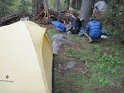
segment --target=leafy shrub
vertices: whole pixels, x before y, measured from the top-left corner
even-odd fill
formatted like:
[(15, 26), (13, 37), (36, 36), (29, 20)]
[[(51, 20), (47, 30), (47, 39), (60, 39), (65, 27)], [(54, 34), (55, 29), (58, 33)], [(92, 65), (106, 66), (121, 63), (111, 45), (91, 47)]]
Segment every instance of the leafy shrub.
[(31, 5), (32, 5), (30, 1), (26, 0), (21, 0), (17, 6), (17, 11), (18, 13), (22, 13), (23, 15), (30, 14), (31, 14), (32, 10)]

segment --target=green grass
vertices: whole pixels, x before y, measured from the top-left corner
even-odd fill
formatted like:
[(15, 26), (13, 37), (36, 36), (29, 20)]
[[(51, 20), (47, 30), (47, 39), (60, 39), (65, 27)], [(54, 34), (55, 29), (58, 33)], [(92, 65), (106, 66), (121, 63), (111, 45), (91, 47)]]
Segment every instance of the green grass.
[[(64, 51), (62, 55), (62, 56), (63, 59), (68, 60), (76, 60), (80, 63), (84, 63), (87, 69), (87, 73), (82, 73), (71, 71), (67, 71), (67, 72), (63, 74), (59, 73), (61, 72), (59, 68), (57, 69), (56, 70), (56, 76), (55, 74), (56, 80), (56, 93), (96, 93), (94, 92), (96, 88), (101, 87), (110, 86), (114, 84), (120, 84), (120, 77), (123, 77), (123, 75), (121, 75), (121, 70), (119, 69), (122, 69), (124, 65), (124, 59), (121, 55), (120, 48), (122, 48), (115, 43), (109, 40), (103, 41), (100, 43), (94, 43), (92, 44), (88, 43), (84, 43), (83, 40), (85, 38), (79, 37), (76, 35), (68, 35), (68, 38), (73, 42), (79, 42), (79, 47), (67, 47)], [(54, 31), (50, 33), (50, 37), (51, 36), (55, 34), (59, 32)], [(61, 58), (61, 57), (59, 57), (57, 58)]]
[(64, 93), (83, 93), (81, 92), (86, 93), (94, 93), (92, 91), (95, 86), (93, 88), (92, 84), (96, 85), (96, 82), (94, 81), (94, 77), (90, 78), (91, 79), (93, 79), (89, 81), (89, 79), (87, 76), (77, 73), (70, 71), (72, 72), (69, 72), (63, 75), (60, 74), (56, 75), (56, 86), (55, 90), (56, 88), (56, 93), (60, 93), (62, 91)]
[(54, 29), (49, 29), (51, 30), (47, 30), (47, 33), (50, 39), (50, 41), (53, 41), (52, 36), (56, 34), (59, 34), (59, 31)]
[[(65, 55), (68, 56), (66, 55), (73, 57), (74, 57), (80, 60), (80, 61), (84, 61), (87, 62), (87, 66), (89, 67), (91, 71), (93, 71), (92, 73), (96, 74), (96, 77), (101, 85), (106, 85), (110, 83), (108, 82), (119, 74), (118, 70), (119, 72), (119, 66), (120, 66), (124, 65), (124, 59), (120, 58), (117, 54), (116, 56), (117, 51), (116, 53), (115, 48), (108, 49), (107, 52), (106, 51), (105, 53), (103, 48), (101, 49), (100, 45), (96, 44), (92, 45), (94, 44), (90, 45), (91, 46), (87, 45), (81, 49), (70, 48), (66, 49), (66, 51)], [(85, 50), (82, 49), (86, 48), (85, 49)], [(95, 52), (93, 50), (94, 48)]]

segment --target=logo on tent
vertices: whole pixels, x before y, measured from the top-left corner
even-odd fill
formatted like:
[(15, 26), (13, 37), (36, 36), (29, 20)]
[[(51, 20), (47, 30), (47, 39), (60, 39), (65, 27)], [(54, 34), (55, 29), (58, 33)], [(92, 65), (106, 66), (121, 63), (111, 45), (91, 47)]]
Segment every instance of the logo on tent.
[(0, 82), (5, 82), (8, 83), (6, 82), (14, 83), (14, 81), (12, 80), (7, 80), (11, 77), (7, 74), (5, 77), (7, 78), (5, 80), (1, 80), (0, 78)]
[(9, 75), (6, 75), (6, 79), (9, 79)]

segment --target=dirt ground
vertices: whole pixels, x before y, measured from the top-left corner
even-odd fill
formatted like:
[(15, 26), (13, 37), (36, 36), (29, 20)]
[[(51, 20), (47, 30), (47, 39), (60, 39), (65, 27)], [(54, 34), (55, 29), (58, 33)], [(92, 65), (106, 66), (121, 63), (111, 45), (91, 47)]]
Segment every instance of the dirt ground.
[[(85, 37), (78, 37), (78, 35), (70, 35), (68, 38), (74, 43), (72, 44), (68, 44), (66, 43), (61, 46), (58, 54), (55, 58), (55, 67), (54, 65), (55, 71), (55, 93), (124, 93), (124, 72), (123, 65), (120, 69), (119, 67), (119, 75), (121, 76), (115, 77), (116, 78), (112, 81), (111, 81), (109, 85), (103, 86), (98, 85), (96, 81), (92, 80), (90, 82), (90, 79), (95, 79), (93, 78), (92, 77), (92, 70), (89, 65), (88, 67), (88, 62), (86, 61), (90, 61), (96, 64), (94, 60), (90, 59), (91, 56), (93, 55), (92, 53), (97, 53), (102, 47), (103, 51), (109, 54), (113, 54), (114, 53), (118, 55), (119, 57), (124, 58), (123, 45), (121, 45), (121, 43), (117, 41), (115, 41), (114, 37), (112, 37), (107, 40), (105, 40), (91, 44), (89, 43)], [(83, 57), (89, 58), (88, 60), (85, 60), (81, 59), (80, 55), (78, 56), (77, 56), (73, 53), (75, 53), (79, 54), (75, 51), (72, 52), (71, 50), (68, 52), (71, 53), (66, 55), (66, 53), (68, 48), (71, 49), (74, 49), (78, 51), (82, 51), (84, 53)], [(76, 65), (72, 68), (66, 68), (66, 64), (71, 61), (76, 62)], [(48, 30), (49, 37), (53, 36), (54, 34), (59, 33), (66, 35), (65, 33), (57, 32), (59, 31), (53, 32), (56, 30), (50, 30), (49, 32)], [(118, 47), (117, 50), (113, 48), (116, 46)], [(86, 55), (89, 53), (91, 53), (92, 54)], [(56, 28), (51, 27), (54, 29)], [(88, 50), (90, 49), (91, 51)], [(73, 55), (75, 56), (72, 56)]]
[[(81, 63), (82, 62), (78, 62), (78, 60), (73, 59), (71, 60), (75, 61), (79, 63), (72, 69), (64, 69), (64, 66), (67, 61), (71, 59), (70, 58), (65, 60), (64, 58), (63, 60), (63, 55), (62, 55), (64, 51), (65, 48), (70, 47), (70, 45), (65, 45), (67, 46), (61, 46), (61, 51), (58, 53), (60, 53), (58, 58), (56, 58), (55, 62), (56, 62), (55, 66), (56, 70), (55, 73), (60, 73), (62, 77), (65, 73), (72, 71), (76, 73), (80, 73), (86, 75), (88, 75), (90, 73), (87, 67), (86, 66), (85, 62)], [(120, 86), (112, 85), (114, 86), (100, 87), (99, 87), (93, 90), (93, 93), (124, 93), (124, 87)], [(77, 87), (79, 87), (75, 85), (74, 86), (73, 81), (69, 82), (68, 82), (70, 86), (68, 90), (70, 90), (70, 92), (66, 91), (67, 90), (62, 91), (62, 90), (56, 93), (79, 93), (77, 90), (76, 92), (76, 87), (77, 89), (78, 91), (79, 89)], [(78, 47), (74, 45), (75, 46), (72, 45), (71, 47)], [(124, 81), (121, 82), (124, 84)], [(81, 93), (85, 93), (83, 91)]]

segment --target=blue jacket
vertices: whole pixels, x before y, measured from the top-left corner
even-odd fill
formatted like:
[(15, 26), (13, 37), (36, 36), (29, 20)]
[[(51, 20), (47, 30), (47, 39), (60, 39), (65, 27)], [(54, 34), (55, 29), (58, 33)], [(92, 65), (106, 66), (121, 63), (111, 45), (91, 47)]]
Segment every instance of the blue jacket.
[(102, 33), (102, 25), (100, 21), (96, 19), (93, 19), (89, 22), (88, 23), (86, 26), (86, 31), (87, 31), (89, 36), (93, 39), (99, 39), (101, 37)]

